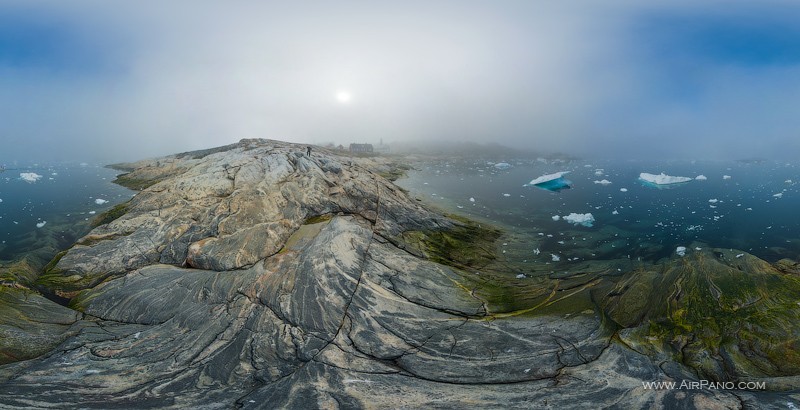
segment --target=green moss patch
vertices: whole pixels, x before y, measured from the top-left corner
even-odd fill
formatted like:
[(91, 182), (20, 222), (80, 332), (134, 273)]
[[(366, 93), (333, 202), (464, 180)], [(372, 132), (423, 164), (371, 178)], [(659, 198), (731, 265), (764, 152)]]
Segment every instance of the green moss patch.
[(135, 176), (134, 173), (126, 173), (118, 175), (114, 181), (112, 182), (132, 190), (139, 191), (143, 190), (164, 180), (160, 178), (144, 178)]
[(130, 207), (130, 201), (123, 203), (119, 204), (106, 211), (94, 218), (91, 222), (91, 227), (94, 228), (103, 225), (107, 224), (119, 218), (124, 215), (129, 211)]

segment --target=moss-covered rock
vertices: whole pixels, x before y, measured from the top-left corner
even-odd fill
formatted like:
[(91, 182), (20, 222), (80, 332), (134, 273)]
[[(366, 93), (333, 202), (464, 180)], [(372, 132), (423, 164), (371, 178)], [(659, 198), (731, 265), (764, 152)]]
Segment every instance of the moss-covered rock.
[(438, 230), (420, 231), (407, 231), (402, 234), (402, 239), (409, 250), (435, 262), (461, 269), (479, 269), (486, 266), (497, 258), (495, 243), (502, 233), (499, 229), (482, 224), (460, 217), (447, 215), (456, 222), (452, 227)]
[(130, 201), (128, 201), (117, 205), (95, 217), (91, 222), (92, 228), (102, 225), (107, 224), (119, 218), (127, 213), (130, 207)]
[(796, 325), (800, 312), (800, 276), (785, 274), (764, 261), (749, 255), (737, 258), (729, 251), (716, 250), (699, 252), (652, 269), (633, 272), (611, 286), (598, 287), (593, 294), (605, 312), (619, 327), (627, 330), (621, 333), (621, 340), (638, 350), (657, 356), (674, 359), (692, 368), (701, 377), (720, 381), (737, 380), (743, 377), (773, 377), (800, 374), (800, 330)]

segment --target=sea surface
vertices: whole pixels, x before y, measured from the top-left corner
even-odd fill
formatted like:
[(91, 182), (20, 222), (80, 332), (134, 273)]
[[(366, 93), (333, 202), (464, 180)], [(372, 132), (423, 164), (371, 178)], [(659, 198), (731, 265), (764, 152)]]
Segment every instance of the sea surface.
[[(678, 256), (678, 247), (685, 247), (688, 254), (697, 248), (710, 247), (745, 251), (771, 262), (784, 258), (799, 259), (800, 246), (800, 166), (794, 163), (762, 161), (738, 162), (555, 161), (554, 160), (508, 160), (510, 169), (498, 169), (493, 161), (459, 160), (444, 160), (416, 163), (416, 169), (397, 182), (413, 195), (446, 211), (494, 223), (517, 233), (519, 243), (502, 245), (515, 247), (514, 257), (549, 263), (563, 263), (593, 259), (626, 259), (651, 262)], [(570, 170), (565, 178), (572, 182), (570, 189), (553, 192), (524, 184), (540, 176)], [(641, 172), (693, 178), (690, 182), (658, 188), (643, 183), (638, 179)], [(582, 214), (591, 213), (595, 221), (589, 226), (570, 223), (563, 218), (573, 213)], [(701, 175), (707, 179), (693, 179)]]
[[(99, 214), (117, 204), (130, 199), (134, 192), (111, 182), (120, 172), (97, 165), (83, 164), (68, 165), (38, 165), (23, 167), (10, 167), (0, 173), (0, 240), (0, 261), (17, 260), (27, 255), (36, 254), (40, 259), (67, 248), (90, 230), (90, 221)], [(26, 174), (27, 179), (20, 174)]]

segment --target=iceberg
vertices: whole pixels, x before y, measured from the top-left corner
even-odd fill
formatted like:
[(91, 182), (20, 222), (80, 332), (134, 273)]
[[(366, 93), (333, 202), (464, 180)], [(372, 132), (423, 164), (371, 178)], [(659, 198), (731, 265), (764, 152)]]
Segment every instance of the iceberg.
[(686, 255), (686, 252), (687, 248), (683, 246), (678, 246), (676, 249), (676, 254), (682, 257)]
[(613, 182), (606, 180), (608, 179), (604, 179), (602, 180), (595, 180), (594, 182), (595, 184), (608, 185), (612, 183)]
[(658, 175), (646, 173), (640, 173), (639, 179), (645, 183), (645, 185), (653, 186), (657, 187), (685, 183), (693, 180), (692, 178), (676, 176), (672, 176), (662, 173)]
[(707, 177), (706, 176), (701, 174), (696, 177), (695, 176), (695, 180), (707, 180)]
[(626, 192), (629, 190), (626, 188), (620, 188), (620, 192)]
[(571, 182), (562, 177), (571, 171), (563, 171), (551, 174), (543, 175), (532, 180), (523, 186), (535, 186), (539, 188), (551, 191), (557, 191), (571, 188)]
[(36, 225), (37, 228), (42, 228), (46, 225), (47, 221), (40, 221), (42, 222), (38, 222)]
[(588, 227), (592, 227), (595, 220), (594, 216), (590, 213), (581, 214), (575, 213), (569, 213), (571, 214), (561, 217), (566, 221), (575, 225), (580, 225)]
[(102, 205), (108, 202), (108, 201), (103, 199), (98, 198), (94, 200), (97, 205)]
[(732, 178), (731, 177), (730, 175), (723, 175), (723, 180), (727, 180)]
[(20, 173), (20, 178), (24, 181), (28, 182), (29, 183), (34, 183), (38, 181), (43, 176), (33, 172), (28, 172), (30, 173)]
[(560, 216), (558, 215), (554, 215), (553, 217), (552, 215), (552, 220), (554, 221), (558, 221), (560, 220)]
[(511, 164), (504, 162), (500, 162), (495, 164), (494, 163), (494, 167), (497, 169), (502, 170), (510, 169), (512, 166)]

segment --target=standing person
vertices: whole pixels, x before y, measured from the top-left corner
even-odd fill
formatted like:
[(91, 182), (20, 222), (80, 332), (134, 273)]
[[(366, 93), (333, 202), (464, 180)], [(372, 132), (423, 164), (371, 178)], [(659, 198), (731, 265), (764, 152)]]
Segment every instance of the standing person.
[(310, 157), (311, 155), (311, 150), (312, 150), (311, 146), (307, 146), (306, 149), (307, 147), (307, 156)]

